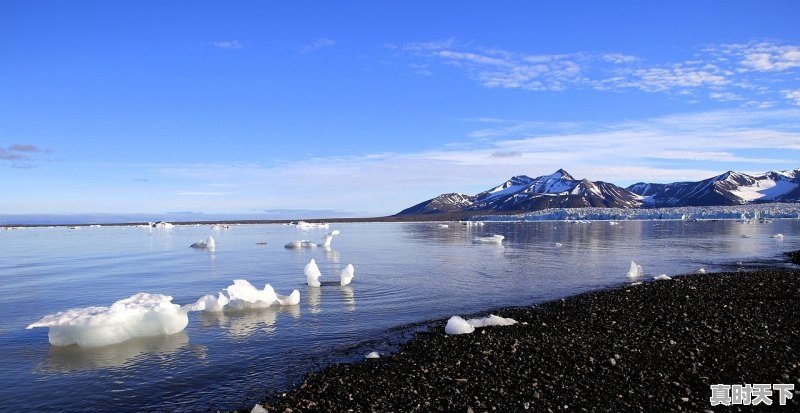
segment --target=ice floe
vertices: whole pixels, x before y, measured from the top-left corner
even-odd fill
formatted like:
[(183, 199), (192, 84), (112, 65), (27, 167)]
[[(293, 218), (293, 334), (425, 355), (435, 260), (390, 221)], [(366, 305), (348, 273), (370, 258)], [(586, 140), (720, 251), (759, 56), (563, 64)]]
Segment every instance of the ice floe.
[(215, 242), (214, 237), (210, 236), (204, 241), (199, 241), (194, 243), (189, 246), (192, 248), (201, 249), (205, 249), (214, 250), (215, 248)]
[(438, 228), (443, 228), (441, 229), (449, 228), (449, 225), (447, 224), (438, 224)]
[(115, 302), (109, 307), (91, 307), (72, 309), (45, 316), (38, 321), (27, 326), (26, 328), (49, 327), (48, 339), (53, 346), (66, 346), (74, 344), (84, 347), (97, 347), (124, 342), (132, 338), (175, 334), (183, 330), (188, 324), (188, 311), (196, 311), (197, 307), (193, 305), (183, 306), (173, 304), (171, 296), (158, 294), (138, 293), (128, 298)]
[(485, 237), (477, 237), (473, 239), (473, 242), (478, 243), (484, 243), (501, 244), (505, 237), (502, 235), (496, 234), (491, 236)]
[(377, 352), (374, 351), (369, 353), (364, 357), (370, 359), (375, 359), (380, 358), (380, 354)]
[(319, 229), (328, 229), (330, 224), (326, 223), (311, 223), (303, 221), (299, 221), (296, 225), (297, 228), (302, 230)]
[(658, 275), (653, 277), (653, 278), (655, 281), (659, 281), (672, 280), (672, 278), (666, 274), (662, 274)]
[(351, 283), (353, 278), (354, 278), (354, 267), (352, 264), (348, 264), (344, 269), (342, 269), (340, 276), (340, 284), (341, 286), (345, 286)]
[(304, 268), (304, 274), (306, 275), (307, 281), (308, 286), (315, 287), (320, 287), (321, 285), (319, 278), (322, 275), (314, 259), (312, 258), (308, 264)]
[(563, 244), (559, 242), (556, 242), (555, 245), (556, 248), (559, 248), (563, 247)]
[(330, 248), (333, 237), (340, 234), (340, 230), (334, 230), (326, 234), (323, 238), (323, 243), (318, 246), (325, 248)]
[(292, 241), (288, 243), (284, 246), (286, 249), (294, 249), (313, 248), (317, 248), (317, 244), (311, 241), (305, 240), (299, 240), (297, 241)]
[(638, 278), (643, 276), (643, 271), (642, 266), (638, 264), (633, 261), (631, 261), (630, 268), (627, 274), (627, 277), (633, 279)]
[(705, 268), (701, 268), (697, 270), (697, 273), (700, 274), (705, 274), (706, 272)]
[(784, 235), (779, 233), (780, 234), (776, 234), (772, 236), (772, 238), (779, 239), (783, 239), (784, 237)]

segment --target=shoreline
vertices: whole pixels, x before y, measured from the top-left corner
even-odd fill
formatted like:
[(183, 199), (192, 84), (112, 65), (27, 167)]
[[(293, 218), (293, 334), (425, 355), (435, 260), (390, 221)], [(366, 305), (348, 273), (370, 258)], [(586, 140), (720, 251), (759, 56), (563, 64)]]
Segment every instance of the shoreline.
[(623, 286), (586, 293), (533, 306), (500, 308), (491, 313), (520, 321), (515, 326), (482, 328), (469, 335), (445, 336), (444, 320), (432, 321), (390, 355), (348, 363), (336, 363), (309, 374), (285, 392), (271, 394), (261, 405), (269, 411), (436, 411), (608, 410), (612, 411), (655, 410), (709, 411), (710, 384), (777, 383), (796, 384), (794, 396), (787, 404), (800, 408), (800, 356), (792, 355), (800, 345), (800, 269), (773, 267), (750, 271), (683, 275), (671, 280)]

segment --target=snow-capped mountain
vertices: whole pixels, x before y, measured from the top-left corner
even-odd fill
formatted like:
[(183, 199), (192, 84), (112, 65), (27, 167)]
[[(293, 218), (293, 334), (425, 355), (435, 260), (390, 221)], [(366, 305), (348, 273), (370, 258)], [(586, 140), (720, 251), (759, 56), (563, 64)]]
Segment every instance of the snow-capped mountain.
[(638, 207), (642, 205), (641, 197), (625, 189), (610, 183), (575, 179), (561, 168), (553, 174), (533, 178), (522, 175), (513, 177), (502, 184), (473, 196), (458, 194), (444, 194), (401, 211), (398, 215), (464, 211), (527, 211), (559, 207), (610, 207), (627, 208)]
[(753, 176), (732, 171), (698, 182), (681, 182), (665, 184), (649, 183), (638, 183), (625, 188), (606, 182), (575, 179), (562, 168), (552, 174), (533, 178), (523, 175), (515, 176), (502, 184), (473, 196), (457, 193), (444, 194), (401, 211), (398, 215), (429, 214), (449, 212), (515, 212), (534, 211), (550, 208), (607, 207), (614, 208), (631, 208), (732, 205), (766, 202), (800, 202), (800, 169), (785, 171), (773, 171)]
[(632, 192), (643, 197), (642, 202), (649, 207), (696, 206), (725, 205), (738, 205), (750, 203), (773, 202), (792, 202), (800, 200), (800, 169), (787, 171), (772, 171), (757, 175), (751, 175), (730, 171), (718, 176), (696, 182), (681, 182), (665, 184), (638, 183), (626, 188)]

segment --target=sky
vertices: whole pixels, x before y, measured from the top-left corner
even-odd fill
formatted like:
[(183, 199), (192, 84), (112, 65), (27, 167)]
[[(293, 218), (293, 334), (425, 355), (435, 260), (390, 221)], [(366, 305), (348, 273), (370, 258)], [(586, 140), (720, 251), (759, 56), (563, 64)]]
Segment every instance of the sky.
[(627, 185), (640, 181), (667, 182), (704, 179), (731, 170), (754, 173), (800, 167), (800, 1), (536, 1), (394, 1), (311, 2), (215, 1), (0, 1), (0, 214), (147, 213), (262, 214), (298, 219), (315, 211), (334, 216), (369, 216), (391, 214), (445, 192), (479, 193), (517, 175), (541, 176), (563, 167), (575, 177)]

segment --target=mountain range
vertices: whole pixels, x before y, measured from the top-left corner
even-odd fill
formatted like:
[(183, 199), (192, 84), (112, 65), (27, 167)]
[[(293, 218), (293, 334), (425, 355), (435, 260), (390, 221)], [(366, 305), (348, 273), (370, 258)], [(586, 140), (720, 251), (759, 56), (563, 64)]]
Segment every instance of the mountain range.
[(781, 171), (772, 171), (757, 175), (751, 175), (730, 171), (720, 175), (696, 182), (654, 183), (637, 183), (625, 188), (607, 182), (576, 179), (562, 168), (554, 173), (534, 178), (523, 175), (515, 176), (495, 187), (474, 195), (455, 193), (443, 194), (410, 207), (396, 214), (400, 216), (464, 212), (487, 213), (499, 212), (508, 213), (532, 211), (550, 208), (609, 207), (624, 208), (646, 208), (694, 206), (740, 205), (751, 203), (778, 202), (800, 202), (800, 169)]

